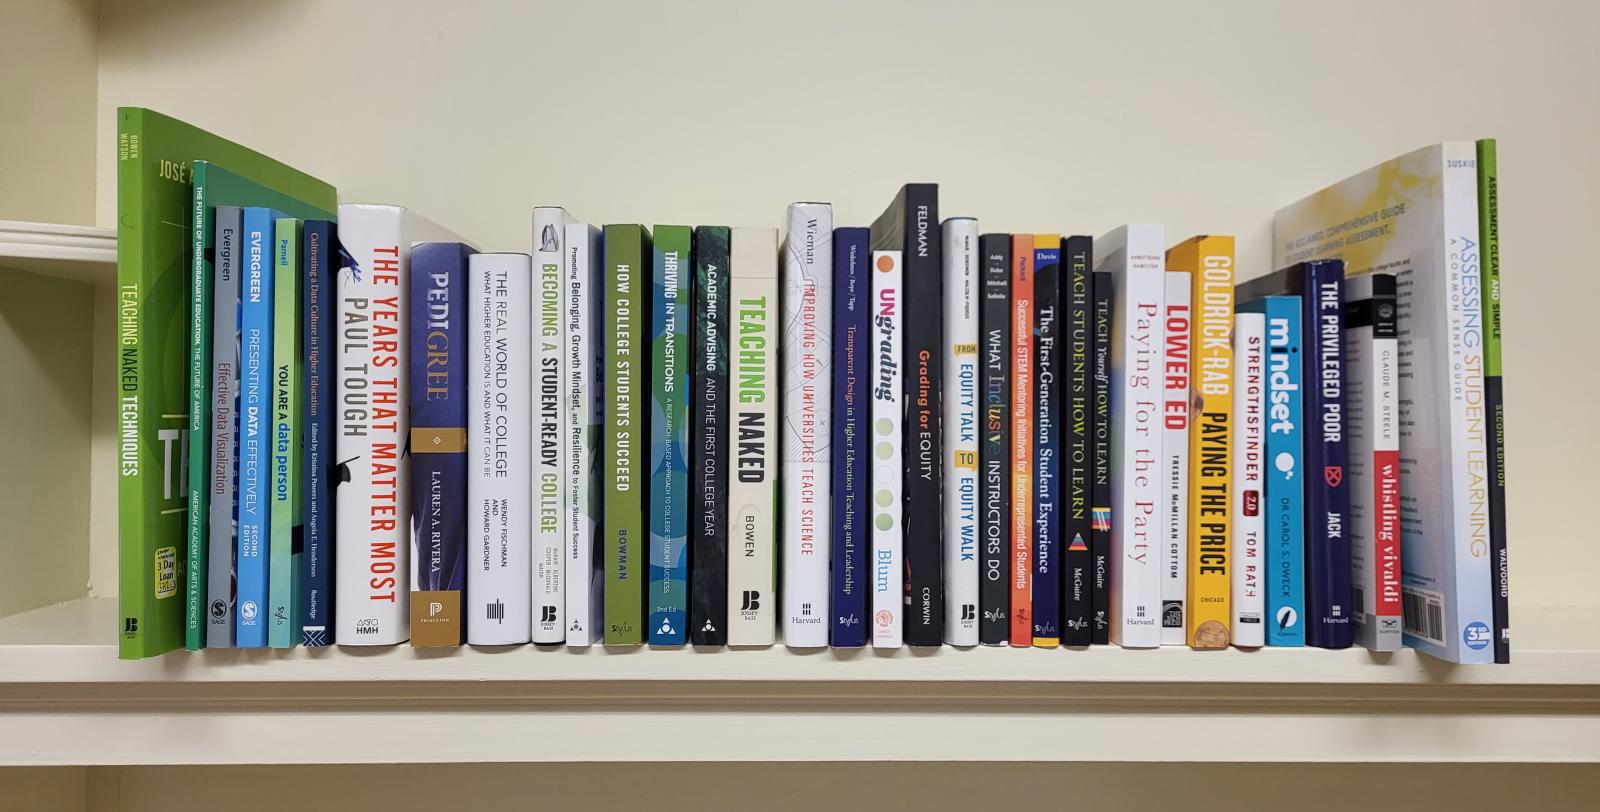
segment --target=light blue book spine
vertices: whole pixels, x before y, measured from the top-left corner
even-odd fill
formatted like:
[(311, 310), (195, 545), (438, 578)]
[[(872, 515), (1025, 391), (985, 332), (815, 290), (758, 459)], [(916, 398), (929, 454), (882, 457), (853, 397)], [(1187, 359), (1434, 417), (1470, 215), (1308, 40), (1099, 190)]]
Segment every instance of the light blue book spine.
[(1268, 464), (1266, 472), (1264, 513), (1268, 572), (1267, 611), (1267, 644), (1271, 646), (1305, 646), (1304, 545), (1304, 486), (1302, 379), (1302, 306), (1299, 296), (1268, 296), (1242, 304), (1239, 311), (1262, 313), (1266, 320), (1268, 344), (1267, 418), (1266, 445)]
[(686, 331), (689, 326), (690, 284), (694, 269), (691, 256), (692, 232), (688, 226), (658, 226), (655, 232), (651, 305), (653, 346), (649, 371), (651, 403), (648, 421), (651, 451), (649, 497), (650, 565), (649, 589), (646, 603), (648, 643), (658, 646), (682, 645), (687, 642), (688, 576), (687, 534), (688, 526), (688, 420), (690, 345)]
[(241, 281), (240, 340), (241, 372), (240, 443), (238, 461), (239, 514), (237, 563), (236, 642), (237, 647), (265, 647), (268, 636), (267, 614), (270, 525), (270, 494), (272, 462), (273, 384), (274, 270), (272, 253), (275, 221), (279, 215), (271, 209), (252, 207), (244, 209), (242, 234), (244, 271)]

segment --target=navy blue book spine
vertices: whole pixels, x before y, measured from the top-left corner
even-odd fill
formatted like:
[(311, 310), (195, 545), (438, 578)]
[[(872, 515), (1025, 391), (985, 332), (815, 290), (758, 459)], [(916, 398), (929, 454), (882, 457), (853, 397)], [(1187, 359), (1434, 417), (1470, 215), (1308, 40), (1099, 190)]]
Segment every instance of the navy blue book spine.
[(1091, 548), (1092, 421), (1091, 370), (1093, 324), (1091, 287), (1092, 237), (1074, 236), (1063, 239), (1062, 262), (1062, 308), (1065, 313), (1062, 359), (1063, 418), (1061, 422), (1063, 495), (1062, 500), (1062, 643), (1069, 646), (1086, 646), (1092, 643), (1091, 625), (1094, 563)]
[(467, 425), (466, 346), (465, 318), (467, 264), (473, 249), (460, 243), (417, 243), (412, 252), (409, 340), (410, 344), (411, 473), (413, 572), (412, 593), (445, 593), (425, 596), (428, 601), (446, 600), (446, 616), (460, 619), (451, 630), (447, 625), (421, 643), (418, 628), (412, 631), (414, 645), (458, 645), (464, 641), (467, 475), (465, 443)]
[(1092, 272), (1091, 292), (1093, 328), (1090, 389), (1092, 420), (1091, 428), (1092, 474), (1090, 489), (1091, 515), (1091, 553), (1093, 561), (1093, 591), (1091, 597), (1092, 618), (1091, 643), (1096, 646), (1109, 644), (1109, 611), (1111, 503), (1110, 494), (1110, 360), (1113, 293), (1111, 274), (1105, 271)]
[(867, 593), (866, 569), (868, 505), (869, 366), (870, 234), (867, 228), (847, 227), (834, 230), (833, 433), (832, 511), (834, 519), (830, 576), (831, 580), (830, 646), (837, 648), (853, 648), (867, 645)]
[(1349, 535), (1349, 487), (1345, 480), (1349, 452), (1344, 425), (1344, 349), (1343, 302), (1344, 264), (1342, 260), (1312, 260), (1238, 286), (1237, 295), (1239, 302), (1277, 293), (1302, 296), (1305, 466), (1305, 553), (1307, 645), (1325, 648), (1349, 648), (1353, 641), (1352, 579)]
[(980, 312), (981, 381), (983, 434), (980, 446), (980, 497), (982, 540), (980, 556), (980, 643), (984, 645), (1005, 645), (1009, 639), (1010, 582), (1007, 577), (1009, 546), (1012, 533), (1010, 500), (1012, 427), (1010, 366), (1012, 346), (1011, 297), (1012, 234), (985, 234), (979, 239), (983, 267), (982, 308)]
[(304, 275), (302, 316), (303, 342), (303, 489), (303, 549), (298, 576), (302, 584), (302, 645), (309, 647), (329, 646), (334, 643), (333, 593), (334, 575), (335, 519), (332, 491), (334, 472), (334, 372), (337, 361), (334, 338), (338, 308), (335, 300), (334, 271), (339, 266), (336, 225), (328, 220), (308, 220), (303, 223), (301, 271)]
[(1061, 389), (1060, 384), (1061, 284), (1059, 245), (1035, 248), (1035, 327), (1034, 344), (1035, 418), (1034, 570), (1032, 596), (1034, 646), (1051, 647), (1060, 643), (1061, 567), (1059, 548), (1060, 512)]

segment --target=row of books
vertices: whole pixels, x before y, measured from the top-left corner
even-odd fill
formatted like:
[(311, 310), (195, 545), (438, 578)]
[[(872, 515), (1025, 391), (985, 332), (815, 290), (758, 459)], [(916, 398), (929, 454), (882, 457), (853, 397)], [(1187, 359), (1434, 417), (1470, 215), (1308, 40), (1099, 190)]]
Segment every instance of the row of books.
[[(1498, 309), (1497, 268), (1454, 240), (1469, 196), (1472, 244), (1493, 241), (1493, 142), (1442, 145), (1403, 157), (1279, 212), (1280, 272), (1236, 286), (1232, 238), (1199, 236), (1168, 248), (1160, 226), (1125, 226), (1101, 237), (981, 233), (974, 218), (940, 219), (936, 185), (908, 184), (870, 228), (836, 227), (827, 203), (793, 204), (782, 244), (776, 229), (582, 224), (558, 207), (535, 208), (529, 253), (484, 253), (399, 206), (319, 205), (204, 158), (190, 158), (190, 278), (180, 301), (186, 350), (162, 376), (189, 383), (186, 546), (133, 533), (124, 487), (123, 560), (136, 562), (143, 612), (181, 581), (184, 610), (176, 644), (131, 651), (128, 642), (153, 638), (124, 610), (124, 656), (210, 646), (540, 644), (874, 646), (926, 645), (1319, 646), (1417, 649), (1453, 661), (1506, 660), (1503, 493), (1484, 488), (1481, 465), (1504, 454), (1483, 423), (1484, 363), (1445, 356), (1482, 347), (1481, 313)], [(1402, 170), (1445, 182), (1376, 189)], [(1484, 222), (1478, 223), (1479, 175), (1487, 177)], [(140, 373), (175, 359), (143, 356)]]

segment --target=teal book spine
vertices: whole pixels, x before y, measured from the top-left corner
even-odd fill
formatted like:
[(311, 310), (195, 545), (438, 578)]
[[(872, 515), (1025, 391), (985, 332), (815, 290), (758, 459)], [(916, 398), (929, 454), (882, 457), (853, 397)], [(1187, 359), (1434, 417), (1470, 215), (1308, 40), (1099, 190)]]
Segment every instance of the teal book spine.
[(275, 222), (274, 247), (273, 412), (271, 516), (268, 641), (272, 648), (290, 648), (300, 643), (302, 618), (299, 605), (302, 595), (299, 563), (303, 551), (301, 433), (300, 407), (302, 382), (300, 241), (302, 222), (293, 218), (280, 218)]
[(651, 308), (650, 405), (650, 559), (647, 610), (648, 643), (655, 646), (683, 645), (687, 640), (688, 574), (687, 534), (688, 526), (688, 456), (689, 342), (686, 332), (689, 326), (692, 230), (687, 226), (657, 226), (655, 232)]

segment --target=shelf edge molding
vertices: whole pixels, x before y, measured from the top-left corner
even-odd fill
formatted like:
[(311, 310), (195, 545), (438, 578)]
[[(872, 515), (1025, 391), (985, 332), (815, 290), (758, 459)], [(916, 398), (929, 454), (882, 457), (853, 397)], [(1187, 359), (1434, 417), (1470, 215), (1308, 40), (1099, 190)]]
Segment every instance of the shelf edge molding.
[(115, 228), (0, 220), (0, 267), (9, 268), (92, 284), (110, 284), (115, 280), (117, 242)]

